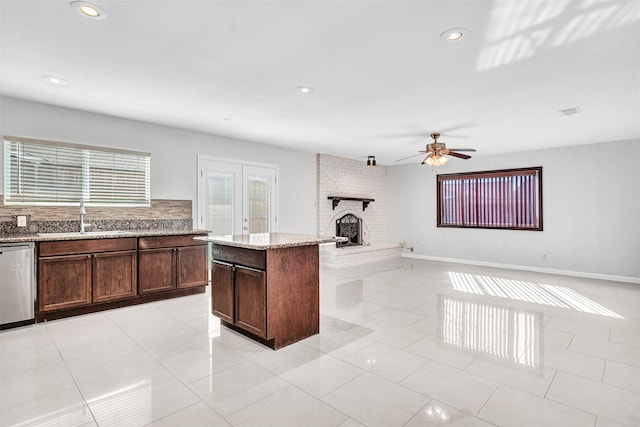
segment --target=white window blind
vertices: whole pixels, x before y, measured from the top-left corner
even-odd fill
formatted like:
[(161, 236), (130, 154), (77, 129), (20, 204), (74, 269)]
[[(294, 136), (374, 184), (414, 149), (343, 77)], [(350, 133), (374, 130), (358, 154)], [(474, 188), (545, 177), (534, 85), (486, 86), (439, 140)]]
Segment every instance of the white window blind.
[(89, 205), (114, 206), (150, 206), (150, 154), (132, 151), (12, 137), (5, 136), (4, 141), (4, 204), (23, 205), (61, 205), (76, 204), (82, 199)]

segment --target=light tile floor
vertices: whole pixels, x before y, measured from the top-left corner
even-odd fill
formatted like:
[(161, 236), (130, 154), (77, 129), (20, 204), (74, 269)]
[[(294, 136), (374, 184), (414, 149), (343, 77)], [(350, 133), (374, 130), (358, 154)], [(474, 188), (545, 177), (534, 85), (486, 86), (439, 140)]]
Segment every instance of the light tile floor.
[(346, 269), (321, 271), (321, 333), (275, 352), (221, 326), (211, 314), (209, 293), (50, 322), (0, 333), (0, 425), (119, 426), (413, 426), (640, 426), (640, 285), (407, 259), (399, 259)]

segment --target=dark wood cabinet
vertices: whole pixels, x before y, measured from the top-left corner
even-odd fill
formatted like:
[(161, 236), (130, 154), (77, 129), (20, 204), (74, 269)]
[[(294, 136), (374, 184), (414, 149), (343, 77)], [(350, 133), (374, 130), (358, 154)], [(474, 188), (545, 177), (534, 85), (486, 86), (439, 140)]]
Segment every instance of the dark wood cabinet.
[(47, 241), (38, 243), (37, 301), (36, 318), (38, 322), (162, 299), (204, 292), (208, 281), (207, 258), (207, 242), (192, 239), (200, 234), (108, 238)]
[[(132, 238), (124, 239), (104, 239), (73, 241), (43, 242), (39, 246), (38, 269), (38, 307), (40, 311), (49, 311), (83, 306), (98, 302), (111, 301), (134, 296), (136, 292), (136, 241)], [(73, 242), (79, 243), (73, 246)]]
[(266, 338), (266, 275), (265, 271), (219, 261), (212, 261), (212, 313), (221, 319), (245, 330), (261, 338)]
[(218, 261), (212, 261), (211, 273), (212, 283), (211, 293), (212, 295), (212, 314), (229, 323), (234, 323), (234, 296), (235, 292), (234, 279), (234, 265)]
[(245, 267), (237, 266), (235, 270), (235, 305), (236, 315), (235, 324), (240, 327), (262, 338), (266, 338), (266, 273), (263, 271)]
[(274, 349), (277, 349), (313, 335), (319, 333), (319, 254), (317, 245), (302, 246), (261, 250), (223, 245), (216, 242), (212, 246), (212, 313), (220, 318), (223, 324), (247, 335)]
[(139, 290), (140, 294), (150, 293), (175, 289), (175, 276), (173, 273), (175, 262), (175, 252), (173, 248), (154, 249), (140, 250), (138, 254), (138, 276)]
[(102, 302), (125, 298), (130, 298), (137, 294), (136, 282), (137, 284), (137, 252), (134, 250), (127, 251), (92, 254), (93, 302)]
[(205, 242), (197, 242), (200, 244), (184, 247), (180, 247), (176, 248), (176, 264), (177, 288), (184, 288), (208, 284), (207, 257), (207, 247)]
[(68, 256), (57, 256), (38, 258), (38, 289), (38, 311), (48, 311), (87, 305), (92, 302), (91, 255), (70, 255)]
[(138, 240), (138, 281), (140, 294), (208, 285), (207, 259), (207, 249), (206, 242), (194, 240), (192, 235), (185, 236), (163, 236), (143, 237)]

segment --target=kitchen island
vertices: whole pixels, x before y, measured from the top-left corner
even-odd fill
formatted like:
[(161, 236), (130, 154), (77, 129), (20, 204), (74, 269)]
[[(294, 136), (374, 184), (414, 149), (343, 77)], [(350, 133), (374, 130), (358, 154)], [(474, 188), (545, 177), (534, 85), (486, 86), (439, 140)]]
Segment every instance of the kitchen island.
[(319, 333), (319, 243), (335, 242), (336, 238), (282, 233), (265, 233), (240, 236), (211, 236), (194, 238), (210, 242), (212, 260), (211, 275), (212, 313), (221, 319), (222, 324), (270, 347), (275, 350)]

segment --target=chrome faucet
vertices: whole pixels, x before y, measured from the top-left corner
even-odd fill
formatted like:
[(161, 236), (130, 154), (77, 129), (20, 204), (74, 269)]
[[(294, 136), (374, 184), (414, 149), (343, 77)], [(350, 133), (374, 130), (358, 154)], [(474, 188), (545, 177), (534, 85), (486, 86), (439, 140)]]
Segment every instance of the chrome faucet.
[(86, 210), (84, 205), (84, 201), (82, 198), (80, 201), (80, 233), (83, 234), (85, 233), (85, 227), (87, 227), (91, 225), (92, 224), (86, 223), (84, 221), (84, 215), (86, 214)]

